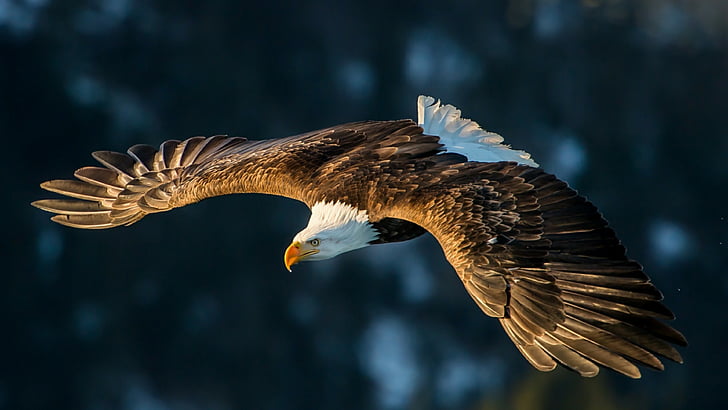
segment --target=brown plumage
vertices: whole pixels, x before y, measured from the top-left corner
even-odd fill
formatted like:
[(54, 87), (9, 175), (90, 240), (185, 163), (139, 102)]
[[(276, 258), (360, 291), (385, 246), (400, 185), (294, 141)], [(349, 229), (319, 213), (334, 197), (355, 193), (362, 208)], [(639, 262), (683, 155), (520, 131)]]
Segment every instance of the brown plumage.
[(54, 221), (67, 226), (90, 229), (130, 225), (150, 213), (165, 211), (217, 195), (252, 192), (280, 195), (302, 201), (308, 205), (335, 200), (365, 211), (378, 236), (371, 244), (411, 239), (429, 231), (439, 242), (447, 258), (482, 312), (498, 319), (513, 343), (532, 365), (541, 371), (552, 370), (559, 362), (585, 376), (597, 375), (599, 364), (633, 378), (641, 377), (637, 364), (662, 370), (661, 357), (683, 362), (674, 345), (686, 346), (685, 337), (661, 320), (674, 317), (661, 302), (662, 296), (636, 262), (627, 259), (624, 249), (597, 209), (563, 182), (537, 168), (510, 162), (471, 162), (459, 154), (444, 152), (437, 136), (424, 135), (421, 127), (409, 120), (383, 122), (359, 122), (276, 140), (255, 141), (221, 136), (164, 142), (158, 150), (146, 145), (133, 146), (124, 154), (102, 151), (93, 156), (106, 167), (85, 167), (76, 171), (77, 180), (58, 180), (42, 183), (42, 188), (77, 199), (50, 199), (33, 202), (33, 206), (55, 213)]

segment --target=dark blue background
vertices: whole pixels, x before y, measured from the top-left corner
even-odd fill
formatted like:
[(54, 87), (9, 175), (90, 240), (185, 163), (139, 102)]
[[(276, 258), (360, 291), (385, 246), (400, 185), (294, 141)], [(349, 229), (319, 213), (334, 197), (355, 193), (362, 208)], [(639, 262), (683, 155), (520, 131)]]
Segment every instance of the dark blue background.
[[(727, 329), (728, 201), (728, 3), (721, 1), (538, 0), (433, 2), (305, 2), (0, 0), (0, 135), (3, 145), (3, 210), (0, 363), (0, 409), (347, 409), (366, 408), (507, 409), (703, 409), (724, 407)], [(417, 94), (430, 94), (454, 105), (517, 148), (530, 151), (546, 170), (558, 174), (599, 206), (635, 259), (641, 262), (679, 318), (674, 323), (689, 339), (684, 365), (668, 364), (665, 372), (646, 371), (637, 382), (604, 370), (596, 379), (583, 379), (561, 368), (545, 375), (530, 368), (495, 321), (484, 316), (469, 298), (431, 236), (405, 244), (372, 247), (325, 262), (297, 265), (291, 274), (282, 267), (283, 250), (309, 217), (305, 206), (286, 199), (254, 195), (217, 198), (166, 214), (152, 215), (131, 227), (102, 231), (82, 231), (57, 226), (29, 202), (48, 196), (37, 187), (41, 180), (70, 177), (76, 168), (93, 164), (90, 151), (221, 133), (259, 138), (279, 137), (355, 120), (414, 118)]]

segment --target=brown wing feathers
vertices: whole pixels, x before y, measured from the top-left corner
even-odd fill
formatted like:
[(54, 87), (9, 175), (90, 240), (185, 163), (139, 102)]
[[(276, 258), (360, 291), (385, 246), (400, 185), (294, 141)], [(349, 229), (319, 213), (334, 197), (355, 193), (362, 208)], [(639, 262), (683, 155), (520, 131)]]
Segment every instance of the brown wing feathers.
[[(662, 371), (664, 367), (656, 354), (681, 363), (681, 356), (671, 344), (686, 345), (685, 338), (681, 334), (657, 319), (673, 319), (672, 313), (661, 303), (662, 295), (651, 283), (638, 264), (626, 258), (624, 249), (595, 207), (554, 177), (534, 168), (514, 167), (505, 174), (531, 185), (533, 189), (515, 194), (514, 210), (522, 215), (512, 228), (515, 240), (505, 245), (494, 245), (490, 255), (498, 262), (493, 264), (507, 269), (502, 272), (508, 286), (507, 311), (499, 321), (519, 349), (534, 366), (543, 370), (553, 369), (557, 361), (585, 376), (597, 375), (599, 364), (634, 378), (641, 377), (636, 362)], [(470, 291), (477, 290), (466, 284)]]
[[(40, 187), (75, 199), (50, 199), (35, 201), (34, 206), (56, 214), (51, 220), (75, 228), (100, 229), (132, 224), (150, 213), (160, 212), (192, 203), (208, 197), (232, 193), (253, 192), (282, 195), (303, 201), (310, 205), (318, 199), (314, 176), (328, 162), (345, 153), (371, 147), (385, 148), (381, 141), (389, 136), (395, 139), (401, 130), (420, 129), (410, 120), (397, 121), (352, 123), (281, 139), (254, 141), (226, 136), (196, 137), (181, 141), (172, 140), (164, 142), (158, 149), (147, 145), (134, 145), (125, 153), (98, 151), (91, 155), (105, 167), (84, 167), (73, 173), (77, 180), (53, 180), (42, 183)], [(434, 138), (436, 148), (440, 146)]]
[(673, 318), (672, 313), (661, 303), (662, 295), (650, 282), (639, 264), (626, 258), (625, 250), (596, 208), (561, 181), (539, 169), (508, 163), (461, 163), (442, 166), (435, 164), (419, 174), (415, 181), (409, 180), (417, 189), (404, 193), (393, 191), (382, 194), (393, 198), (389, 216), (420, 224), (435, 236), (463, 281), (466, 289), (484, 313), (497, 318), (519, 350), (533, 366), (542, 371), (551, 370), (561, 363), (584, 376), (595, 376), (602, 365), (631, 377), (641, 377), (637, 364), (663, 370), (659, 356), (678, 362), (683, 361), (673, 345), (686, 345), (685, 337), (660, 320)]
[(93, 152), (93, 157), (106, 167), (85, 167), (77, 170), (73, 175), (79, 180), (54, 180), (45, 182), (40, 186), (49, 191), (59, 193), (75, 199), (50, 199), (35, 201), (33, 205), (44, 210), (56, 213), (51, 220), (67, 226), (89, 229), (100, 229), (132, 224), (149, 213), (165, 211), (173, 207), (170, 202), (183, 173), (213, 157), (223, 156), (244, 144), (246, 139), (216, 136), (207, 138), (197, 137), (182, 141), (168, 141), (162, 144), (159, 150), (147, 145), (136, 145), (130, 148), (126, 154), (108, 151)]

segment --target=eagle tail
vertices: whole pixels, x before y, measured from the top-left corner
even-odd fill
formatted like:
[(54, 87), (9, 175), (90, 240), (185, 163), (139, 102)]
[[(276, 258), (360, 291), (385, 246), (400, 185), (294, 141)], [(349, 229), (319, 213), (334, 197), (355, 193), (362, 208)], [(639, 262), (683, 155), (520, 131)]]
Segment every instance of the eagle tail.
[(438, 136), (448, 152), (455, 152), (466, 156), (470, 161), (489, 162), (510, 161), (534, 167), (538, 167), (537, 163), (531, 159), (531, 155), (524, 151), (511, 149), (508, 145), (503, 145), (504, 138), (498, 134), (484, 130), (477, 122), (469, 119), (461, 118), (461, 111), (452, 105), (441, 105), (440, 101), (432, 97), (420, 95), (418, 99), (418, 125), (422, 127), (425, 134)]
[(85, 229), (101, 229), (133, 224), (148, 214), (166, 211), (176, 207), (171, 199), (186, 174), (212, 157), (225, 155), (245, 142), (245, 138), (232, 138), (224, 136), (190, 138), (184, 141), (170, 140), (163, 143), (158, 150), (150, 145), (135, 145), (128, 149), (126, 154), (109, 151), (97, 151), (91, 155), (105, 167), (88, 166), (78, 169), (74, 174), (77, 180), (51, 180), (40, 184), (43, 189), (64, 195), (70, 198), (37, 200), (31, 204), (36, 207), (56, 214), (50, 220), (66, 226)]

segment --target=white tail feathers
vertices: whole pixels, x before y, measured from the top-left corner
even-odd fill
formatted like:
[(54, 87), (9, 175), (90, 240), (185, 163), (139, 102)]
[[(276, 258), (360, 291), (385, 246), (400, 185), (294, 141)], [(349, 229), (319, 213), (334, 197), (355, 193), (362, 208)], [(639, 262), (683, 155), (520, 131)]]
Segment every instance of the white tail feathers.
[(531, 159), (531, 155), (524, 151), (512, 149), (508, 146), (503, 144), (503, 137), (495, 133), (489, 132), (481, 128), (477, 122), (467, 119), (461, 118), (461, 111), (452, 105), (441, 105), (440, 101), (432, 97), (420, 95), (418, 99), (418, 123), (423, 129), (425, 134), (439, 136), (441, 143), (445, 145), (446, 150), (464, 155), (471, 161), (488, 162), (511, 161), (534, 167), (538, 167), (537, 163)]

